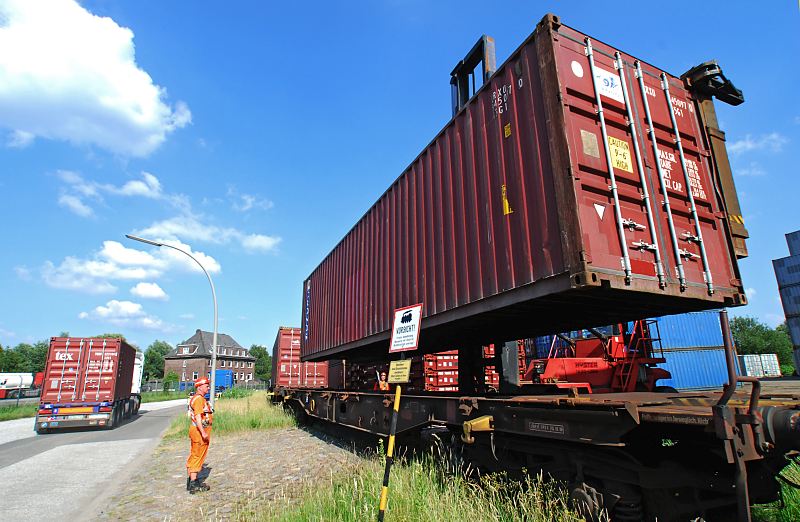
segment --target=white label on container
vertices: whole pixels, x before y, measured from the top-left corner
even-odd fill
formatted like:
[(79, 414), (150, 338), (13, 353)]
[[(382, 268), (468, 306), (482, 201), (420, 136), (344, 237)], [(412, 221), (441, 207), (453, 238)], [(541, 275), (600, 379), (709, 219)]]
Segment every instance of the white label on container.
[(621, 103), (624, 103), (624, 97), (619, 76), (615, 73), (607, 71), (599, 67), (595, 67), (595, 74), (596, 88), (601, 95), (611, 98)]
[(574, 60), (571, 63), (571, 68), (573, 73), (576, 77), (581, 78), (583, 77), (584, 73), (582, 65), (578, 62)]

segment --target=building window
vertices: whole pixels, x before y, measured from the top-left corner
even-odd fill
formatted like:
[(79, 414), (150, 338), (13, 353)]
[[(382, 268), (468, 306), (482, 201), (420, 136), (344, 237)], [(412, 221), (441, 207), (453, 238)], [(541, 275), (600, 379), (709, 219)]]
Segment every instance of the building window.
[(184, 381), (186, 381), (186, 372), (184, 372), (186, 371), (182, 372), (181, 380)]
[(252, 362), (248, 362), (248, 368), (252, 368), (253, 364)]
[(224, 367), (225, 366), (225, 362), (224, 360), (220, 360), (220, 367)]
[(198, 378), (198, 372), (193, 372), (193, 380), (197, 380)]
[(183, 368), (186, 368), (187, 365), (187, 361), (185, 360), (183, 360), (182, 365)]
[(211, 359), (209, 359), (208, 361), (208, 365), (210, 368), (211, 364)]

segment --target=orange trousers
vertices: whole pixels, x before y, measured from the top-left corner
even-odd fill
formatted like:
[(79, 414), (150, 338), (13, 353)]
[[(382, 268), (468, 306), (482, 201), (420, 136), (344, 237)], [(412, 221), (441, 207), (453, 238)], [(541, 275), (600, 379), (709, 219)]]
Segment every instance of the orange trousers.
[[(198, 428), (192, 425), (189, 430), (189, 436), (191, 445), (190, 454), (187, 460), (186, 465), (188, 473), (196, 473), (200, 471), (207, 455), (209, 444), (208, 442), (203, 441), (202, 437)], [(209, 427), (205, 429), (210, 441), (211, 427)]]

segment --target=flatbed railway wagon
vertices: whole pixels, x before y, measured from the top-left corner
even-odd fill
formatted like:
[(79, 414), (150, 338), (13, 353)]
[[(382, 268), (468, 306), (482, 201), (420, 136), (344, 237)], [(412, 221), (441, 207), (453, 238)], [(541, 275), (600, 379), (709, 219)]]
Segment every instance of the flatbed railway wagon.
[(136, 386), (143, 358), (137, 358), (137, 351), (124, 340), (113, 338), (95, 338), (53, 337), (50, 342), (40, 402), (34, 425), (37, 433), (47, 433), (58, 429), (82, 427), (113, 428), (137, 413), (141, 402), (141, 396)]
[[(541, 386), (535, 394), (520, 385), (516, 366), (503, 366), (505, 347), (491, 361), (500, 375), (499, 392), (487, 393), (468, 384), (479, 371), (481, 345), (509, 346), (504, 341), (691, 311), (736, 306), (746, 302), (736, 260), (747, 255), (746, 237), (722, 133), (718, 128), (712, 98), (735, 105), (745, 100), (713, 61), (702, 64), (679, 78), (563, 24), (557, 16), (546, 15), (529, 38), (499, 67), (495, 67), (493, 39), (484, 36), (452, 72), (453, 118), (303, 283), (301, 348), (303, 361), (328, 360), (387, 362), (393, 309), (423, 303), (419, 353), (458, 349), (458, 393), (414, 393), (403, 397), (397, 422), (398, 436), (430, 438), (446, 444), (480, 469), (547, 474), (565, 484), (574, 503), (590, 520), (606, 511), (614, 521), (750, 520), (750, 505), (780, 498), (779, 474), (800, 451), (800, 401), (797, 397), (762, 394), (758, 379), (736, 376), (733, 348), (725, 312), (721, 312), (728, 378), (724, 391), (694, 393), (639, 391), (588, 393), (581, 387)], [(382, 392), (278, 386), (273, 397), (301, 419), (314, 419), (384, 437), (390, 432), (393, 394)]]

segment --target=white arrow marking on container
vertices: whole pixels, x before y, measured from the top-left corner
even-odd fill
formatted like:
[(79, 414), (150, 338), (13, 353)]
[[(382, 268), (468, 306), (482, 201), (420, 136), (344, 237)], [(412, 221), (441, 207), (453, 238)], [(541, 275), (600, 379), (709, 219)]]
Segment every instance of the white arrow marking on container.
[(605, 210), (605, 206), (596, 203), (595, 202), (594, 207), (601, 221), (602, 220), (603, 220)]

